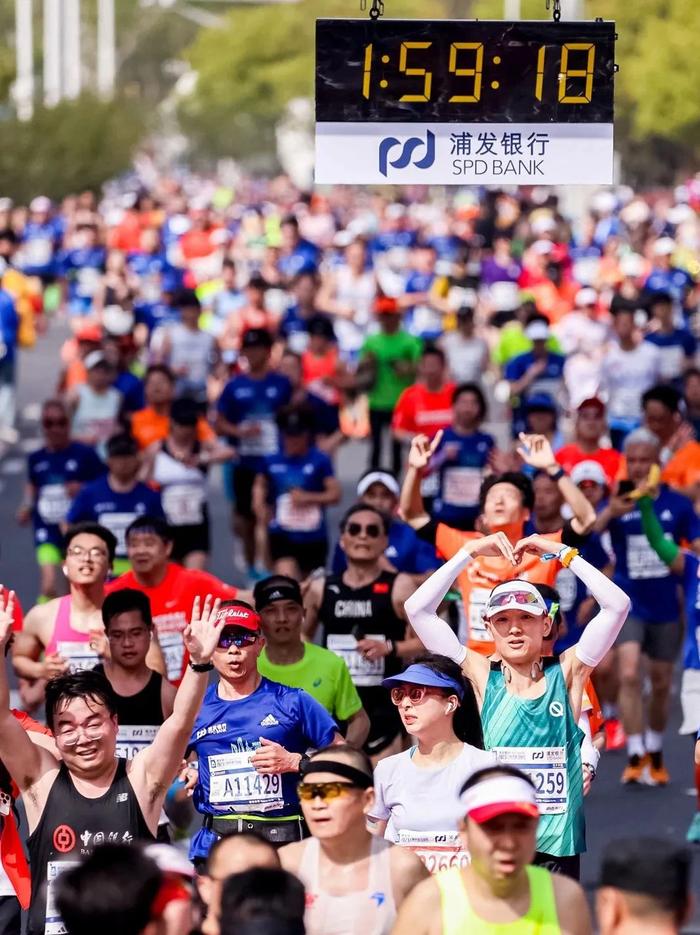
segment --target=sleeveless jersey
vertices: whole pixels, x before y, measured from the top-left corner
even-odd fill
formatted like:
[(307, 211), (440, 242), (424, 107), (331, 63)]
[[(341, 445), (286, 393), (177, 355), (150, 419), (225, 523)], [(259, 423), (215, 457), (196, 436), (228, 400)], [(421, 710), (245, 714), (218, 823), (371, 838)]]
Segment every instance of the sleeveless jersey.
[(49, 793), (42, 815), (36, 828), (28, 838), (27, 845), (32, 873), (32, 895), (27, 935), (57, 935), (65, 930), (56, 909), (52, 884), (61, 872), (71, 867), (101, 843), (130, 843), (134, 840), (153, 841), (154, 837), (148, 827), (126, 772), (126, 759), (119, 759), (111, 786), (102, 796), (93, 799), (82, 796), (75, 787), (63, 762)]
[(553, 885), (550, 873), (542, 868), (530, 866), (526, 868), (530, 891), (530, 904), (526, 913), (515, 921), (504, 923), (489, 922), (476, 915), (470, 904), (460, 869), (447, 870), (434, 876), (440, 892), (442, 924), (442, 935), (513, 935), (560, 935), (561, 931), (558, 919)]
[[(148, 682), (139, 692), (130, 696), (123, 696), (116, 693), (118, 729), (116, 755), (131, 760), (138, 752), (151, 744), (155, 738), (158, 728), (164, 721), (161, 699), (162, 676), (158, 673), (152, 672)], [(102, 664), (95, 667), (96, 671), (104, 672), (104, 668)]]
[(306, 889), (306, 903), (305, 922), (308, 935), (347, 935), (352, 932), (364, 935), (389, 935), (396, 917), (396, 910), (390, 872), (390, 844), (381, 838), (373, 837), (371, 841), (367, 886), (363, 891), (357, 891), (342, 895), (334, 895), (324, 890), (323, 886), (328, 880), (322, 881), (319, 869), (320, 845), (318, 839), (310, 838), (305, 843), (298, 874)]
[(493, 750), (500, 762), (523, 770), (535, 785), (541, 814), (537, 837), (537, 851), (557, 856), (571, 856), (585, 852), (585, 834), (582, 769), (580, 749), (583, 733), (574, 720), (561, 667), (557, 659), (547, 659), (545, 663), (544, 673), (546, 685), (544, 695), (535, 699), (523, 699), (509, 693), (499, 663), (493, 663), (488, 678), (481, 715), (486, 749)]
[(344, 660), (370, 719), (371, 725), (367, 749), (377, 753), (401, 731), (401, 724), (397, 709), (392, 703), (388, 691), (380, 685), (383, 679), (400, 671), (402, 666), (394, 652), (380, 659), (367, 660), (357, 650), (358, 637), (397, 641), (405, 639), (406, 623), (395, 614), (392, 602), (392, 593), (397, 574), (383, 570), (375, 580), (360, 588), (352, 588), (345, 584), (342, 575), (331, 575), (326, 578), (319, 617), (324, 629), (325, 646)]
[(90, 647), (90, 633), (73, 629), (70, 622), (71, 606), (71, 595), (65, 595), (59, 599), (52, 637), (46, 648), (46, 654), (58, 653), (69, 661), (69, 667), (71, 672), (95, 668), (100, 656)]

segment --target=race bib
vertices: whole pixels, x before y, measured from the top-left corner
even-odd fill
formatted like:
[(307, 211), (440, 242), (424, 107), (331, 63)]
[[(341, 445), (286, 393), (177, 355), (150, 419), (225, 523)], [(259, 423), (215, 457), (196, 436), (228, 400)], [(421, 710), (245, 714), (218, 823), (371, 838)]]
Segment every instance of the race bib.
[(65, 485), (60, 483), (45, 485), (39, 489), (37, 504), (37, 511), (40, 518), (46, 525), (57, 525), (65, 520), (70, 506), (71, 500)]
[(412, 332), (418, 336), (435, 333), (440, 334), (443, 330), (443, 323), (441, 314), (430, 307), (426, 305), (418, 305), (413, 309), (412, 324)]
[(166, 669), (166, 676), (169, 681), (174, 682), (178, 681), (181, 677), (184, 658), (184, 644), (182, 635), (182, 631), (174, 632), (158, 633), (158, 639), (164, 658)]
[(76, 292), (78, 296), (86, 298), (92, 298), (96, 292), (101, 280), (101, 271), (93, 267), (85, 267), (78, 270), (76, 281)]
[(311, 532), (318, 529), (322, 524), (323, 515), (321, 507), (317, 505), (309, 505), (295, 506), (292, 501), (292, 494), (283, 494), (278, 498), (276, 506), (276, 519), (278, 524), (282, 529), (292, 532)]
[[(353, 683), (357, 686), (364, 687), (381, 685), (385, 671), (385, 659), (367, 660), (357, 649), (357, 640), (352, 634), (327, 634), (327, 648), (341, 658), (347, 664)], [(366, 634), (366, 638), (384, 641), (385, 637), (380, 635)]]
[(46, 267), (51, 261), (53, 253), (53, 244), (50, 239), (42, 238), (38, 238), (27, 241), (22, 248), (22, 258), (25, 265), (33, 267)]
[(239, 455), (244, 456), (252, 456), (257, 457), (275, 454), (278, 449), (278, 434), (276, 424), (270, 419), (262, 418), (254, 422), (248, 421), (241, 423), (241, 427), (246, 427), (252, 424), (257, 425), (260, 430), (258, 435), (241, 438), (239, 444)]
[(169, 523), (174, 526), (198, 525), (204, 522), (205, 490), (196, 484), (174, 484), (162, 488), (161, 497), (163, 508)]
[(431, 874), (458, 867), (462, 868), (468, 865), (470, 861), (468, 852), (464, 848), (459, 833), (455, 831), (421, 831), (399, 830), (399, 846), (406, 847), (417, 855)]
[(114, 512), (112, 513), (102, 513), (99, 518), (99, 522), (113, 533), (117, 541), (116, 550), (116, 555), (123, 557), (126, 556), (126, 542), (125, 537), (126, 531), (129, 526), (137, 516), (137, 513), (125, 512)]
[[(557, 575), (555, 582), (555, 586), (560, 595), (560, 608), (562, 612), (566, 613), (570, 611), (574, 605), (576, 600), (577, 586), (577, 579), (574, 573), (568, 568), (562, 568)], [(576, 621), (572, 621), (572, 624)]]
[(490, 592), (489, 588), (474, 587), (470, 590), (469, 597), (469, 601), (468, 638), (473, 641), (482, 642), (488, 642), (492, 641), (492, 637), (486, 625), (483, 615), (488, 599)]
[(47, 866), (47, 880), (45, 926), (44, 935), (66, 935), (67, 929), (60, 916), (55, 899), (55, 881), (64, 872), (79, 865), (79, 861), (48, 861)]
[(119, 758), (133, 759), (136, 754), (147, 747), (151, 745), (158, 731), (158, 727), (153, 725), (120, 725), (118, 729), (116, 750), (114, 755)]
[(500, 763), (512, 766), (524, 772), (535, 786), (540, 813), (544, 815), (563, 814), (568, 810), (568, 774), (566, 762), (566, 751), (564, 747), (497, 747), (492, 749)]
[(479, 494), (482, 481), (482, 472), (479, 468), (459, 467), (448, 468), (444, 473), (442, 499), (447, 505), (462, 507), (475, 506), (479, 501)]
[[(627, 537), (627, 561), (629, 578), (635, 580), (668, 577), (670, 573), (668, 567), (653, 550), (644, 534), (634, 534)], [(671, 539), (670, 535), (665, 537)]]
[(282, 774), (260, 775), (250, 763), (255, 750), (209, 755), (208, 762), (210, 778), (209, 803), (215, 807), (244, 812), (248, 811), (265, 812), (283, 809)]
[(70, 672), (75, 672), (89, 670), (95, 667), (100, 661), (98, 654), (90, 648), (89, 642), (67, 641), (59, 641), (57, 644), (57, 652), (68, 661)]

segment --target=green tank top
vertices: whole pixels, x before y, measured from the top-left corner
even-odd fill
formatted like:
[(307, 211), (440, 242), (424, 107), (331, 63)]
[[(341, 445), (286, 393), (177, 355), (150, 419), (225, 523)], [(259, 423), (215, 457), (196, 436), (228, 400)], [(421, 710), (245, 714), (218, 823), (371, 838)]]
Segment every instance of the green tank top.
[(522, 699), (509, 693), (499, 663), (492, 664), (486, 687), (481, 717), (483, 726), (485, 748), (496, 753), (499, 762), (517, 767), (525, 772), (535, 785), (541, 814), (537, 837), (537, 851), (559, 857), (576, 855), (585, 852), (585, 829), (583, 805), (583, 777), (580, 751), (583, 733), (574, 720), (561, 667), (556, 659), (545, 660), (546, 691), (538, 699)]
[(460, 869), (456, 868), (436, 874), (433, 878), (437, 884), (440, 892), (442, 924), (442, 935), (514, 935), (560, 935), (561, 929), (558, 921), (554, 889), (550, 873), (543, 868), (528, 866), (526, 870), (530, 889), (530, 904), (526, 913), (515, 921), (506, 923), (489, 922), (476, 915), (471, 907)]

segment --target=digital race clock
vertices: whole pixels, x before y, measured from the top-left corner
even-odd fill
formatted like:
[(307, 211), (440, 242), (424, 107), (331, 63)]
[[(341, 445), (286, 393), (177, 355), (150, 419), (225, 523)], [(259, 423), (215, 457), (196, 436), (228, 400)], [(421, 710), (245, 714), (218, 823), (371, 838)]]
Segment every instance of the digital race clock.
[(612, 179), (615, 27), (611, 22), (500, 22), (365, 20), (318, 20), (316, 26), (316, 182), (442, 184), (501, 183), (609, 183)]

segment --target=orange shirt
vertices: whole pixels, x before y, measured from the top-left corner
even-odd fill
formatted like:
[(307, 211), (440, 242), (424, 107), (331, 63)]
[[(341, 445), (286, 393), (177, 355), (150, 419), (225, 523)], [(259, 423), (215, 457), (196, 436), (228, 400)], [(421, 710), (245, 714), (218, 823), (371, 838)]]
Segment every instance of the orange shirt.
[[(477, 556), (470, 561), (457, 579), (462, 598), (468, 636), (467, 647), (485, 656), (494, 653), (494, 645), (482, 616), (490, 591), (499, 583), (517, 578), (521, 578), (535, 584), (554, 586), (557, 574), (561, 566), (556, 561), (540, 562), (538, 555), (524, 555), (520, 564), (515, 568), (502, 556)], [(466, 542), (483, 537), (481, 533), (460, 531), (438, 523), (436, 539), (437, 550), (446, 559), (453, 557)], [(561, 541), (562, 530), (546, 536), (555, 541)]]
[[(148, 407), (133, 413), (131, 420), (131, 433), (142, 450), (157, 441), (162, 441), (166, 439), (169, 431), (169, 417), (156, 413), (152, 408)], [(216, 437), (213, 430), (204, 418), (199, 418), (197, 426), (197, 437), (200, 442), (212, 441)]]
[(437, 392), (430, 391), (423, 384), (415, 384), (406, 388), (401, 394), (394, 409), (392, 429), (407, 431), (413, 434), (422, 433), (432, 437), (438, 430), (448, 427), (452, 421), (452, 398), (457, 384), (450, 382)]
[(169, 563), (163, 580), (153, 588), (140, 585), (133, 571), (127, 572), (108, 584), (105, 589), (106, 593), (132, 587), (149, 597), (153, 620), (166, 664), (168, 679), (177, 684), (181, 680), (187, 660), (182, 634), (190, 619), (194, 598), (199, 596), (203, 603), (208, 594), (225, 600), (235, 598), (238, 592), (235, 587), (228, 585), (209, 573), (197, 570), (186, 569), (174, 563)]
[(700, 483), (700, 442), (691, 440), (680, 448), (667, 463), (662, 473), (662, 480), (673, 488), (684, 489)]

